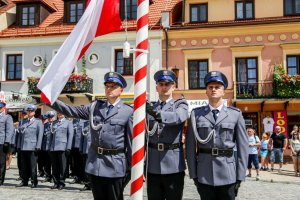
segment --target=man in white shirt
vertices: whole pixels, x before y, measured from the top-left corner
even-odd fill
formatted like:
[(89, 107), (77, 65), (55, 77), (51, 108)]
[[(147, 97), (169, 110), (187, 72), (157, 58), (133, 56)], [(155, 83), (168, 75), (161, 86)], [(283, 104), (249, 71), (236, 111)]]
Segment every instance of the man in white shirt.
[(258, 154), (258, 150), (257, 150), (260, 145), (260, 141), (258, 137), (255, 135), (255, 131), (253, 127), (248, 127), (247, 130), (248, 135), (249, 149), (248, 167), (249, 174), (246, 176), (251, 177), (251, 174), (252, 162), (255, 167), (256, 171), (256, 180), (258, 180), (260, 179), (259, 174), (259, 165)]

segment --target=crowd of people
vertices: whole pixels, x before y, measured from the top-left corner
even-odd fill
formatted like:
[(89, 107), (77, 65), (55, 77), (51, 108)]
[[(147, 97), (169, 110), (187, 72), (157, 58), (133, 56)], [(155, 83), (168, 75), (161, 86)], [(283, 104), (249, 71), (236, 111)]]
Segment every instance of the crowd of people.
[[(300, 133), (298, 125), (294, 125), (288, 139), (282, 131), (280, 126), (275, 126), (275, 131), (270, 133), (268, 132), (262, 134), (261, 141), (255, 133), (255, 129), (252, 127), (247, 127), (248, 138), (249, 146), (248, 169), (248, 177), (252, 176), (251, 172), (253, 164), (256, 171), (256, 180), (260, 180), (259, 171), (265, 171), (274, 172), (274, 164), (276, 160), (279, 165), (278, 171), (279, 175), (282, 171), (283, 159), (284, 153), (287, 148), (290, 148), (291, 152), (291, 156), (293, 161), (294, 169), (295, 176), (300, 176), (300, 139), (299, 141)], [(261, 161), (259, 168), (259, 156)], [(270, 168), (268, 167), (270, 162)]]
[(20, 182), (16, 187), (28, 186), (29, 179), (31, 182), (31, 188), (37, 187), (38, 183), (37, 177), (44, 177), (43, 182), (52, 182), (55, 184), (50, 188), (62, 190), (65, 186), (65, 179), (70, 177), (74, 179), (72, 183), (84, 184), (84, 187), (80, 190), (90, 190), (91, 188), (89, 179), (85, 171), (85, 165), (89, 146), (91, 139), (89, 132), (89, 122), (85, 120), (75, 119), (68, 119), (61, 113), (53, 111), (49, 111), (38, 118), (34, 118), (36, 109), (37, 109), (35, 105), (28, 105), (22, 112), (22, 118), (20, 122), (15, 122), (13, 125), (14, 128), (9, 147), (6, 153), (6, 171), (10, 168), (11, 159), (13, 155), (17, 155), (17, 164), (19, 171), (19, 179)]

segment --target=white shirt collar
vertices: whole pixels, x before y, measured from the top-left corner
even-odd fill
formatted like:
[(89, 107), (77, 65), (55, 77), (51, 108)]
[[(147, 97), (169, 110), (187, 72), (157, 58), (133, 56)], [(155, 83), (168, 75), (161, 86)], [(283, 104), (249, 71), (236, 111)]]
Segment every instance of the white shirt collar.
[(112, 105), (115, 107), (120, 101), (120, 97), (117, 101), (114, 102), (116, 103), (112, 104), (107, 101), (107, 106)]
[[(165, 102), (166, 104), (173, 99), (172, 98), (171, 96), (170, 98), (168, 98)], [(158, 99), (159, 103), (163, 102), (163, 101), (159, 99), (159, 101)]]
[(209, 103), (209, 106), (211, 111), (216, 109), (219, 110), (220, 113), (221, 109), (222, 111), (223, 103), (218, 107), (216, 108), (212, 107)]

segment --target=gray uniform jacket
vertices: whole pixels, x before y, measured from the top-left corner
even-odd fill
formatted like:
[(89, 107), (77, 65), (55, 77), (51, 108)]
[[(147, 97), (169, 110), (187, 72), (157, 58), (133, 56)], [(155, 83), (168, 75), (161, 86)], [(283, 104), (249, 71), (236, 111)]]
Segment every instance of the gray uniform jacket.
[(13, 121), (11, 116), (3, 112), (1, 113), (0, 114), (0, 144), (4, 144), (5, 142), (7, 143), (11, 143), (11, 140), (14, 128), (13, 125)]
[(44, 128), (42, 123), (41, 120), (38, 119), (33, 117), (31, 120), (22, 120), (22, 125), (21, 127), (19, 126), (21, 128), (18, 136), (18, 148), (22, 151), (33, 151), (36, 149), (41, 149), (42, 140)]
[[(158, 129), (153, 136), (149, 136), (149, 144), (159, 144), (157, 143), (172, 144), (181, 143), (184, 125), (185, 122), (188, 118), (188, 107), (187, 103), (185, 99), (180, 99), (175, 101), (172, 99), (166, 103), (160, 112), (161, 114), (162, 122), (159, 124)], [(183, 147), (178, 148), (169, 150), (160, 151), (154, 148), (148, 148), (148, 161), (147, 159), (148, 167), (148, 172), (155, 174), (169, 174), (176, 173), (184, 171), (186, 167), (184, 157)], [(152, 129), (155, 121), (152, 117), (148, 115), (149, 123), (149, 129)], [(157, 102), (153, 105), (155, 110), (160, 110), (160, 104), (161, 103)]]
[(79, 150), (81, 154), (86, 155), (87, 155), (90, 147), (91, 142), (91, 138), (90, 127), (89, 121), (85, 120), (81, 120), (80, 124), (82, 137), (81, 136), (81, 141)]
[(80, 119), (73, 119), (74, 133), (73, 141), (72, 144), (72, 148), (78, 148), (76, 149), (80, 148), (80, 145), (82, 134), (80, 123)]
[[(234, 183), (238, 180), (243, 181), (246, 173), (248, 156), (248, 138), (246, 132), (244, 119), (240, 110), (236, 108), (223, 106), (216, 121), (214, 120), (213, 115), (209, 107), (210, 106), (205, 106), (192, 110), (191, 115), (191, 120), (194, 116), (197, 133), (194, 132), (193, 124), (189, 121), (186, 145), (187, 162), (190, 175), (191, 178), (197, 178), (200, 183), (215, 186), (220, 186)], [(197, 153), (197, 144), (199, 148), (209, 148), (232, 149), (236, 146), (237, 150), (237, 163), (235, 160), (234, 155), (228, 157), (224, 156), (214, 156), (210, 154)], [(205, 139), (214, 128), (215, 130), (215, 134), (209, 142), (201, 145), (195, 137), (195, 133), (199, 135), (201, 139)]]
[(72, 146), (73, 137), (74, 133), (73, 123), (69, 120), (65, 118), (59, 120), (58, 119), (53, 122), (53, 131), (50, 137), (50, 149), (49, 147), (50, 152), (53, 151), (63, 151), (70, 150)]
[(15, 129), (14, 127), (13, 133), (11, 139), (11, 146), (12, 144), (15, 148), (17, 139), (18, 133), (18, 129), (17, 128)]
[(44, 130), (42, 144), (41, 150), (45, 151), (49, 151), (50, 150), (51, 134), (52, 136), (53, 126), (53, 122), (48, 122), (44, 124)]
[[(108, 107), (106, 102), (97, 100), (93, 114), (93, 122), (95, 125), (102, 124), (102, 128), (96, 130), (91, 128), (91, 134), (92, 138), (91, 145), (98, 147), (109, 149), (126, 149), (126, 153), (121, 153), (114, 155), (106, 155), (100, 154), (90, 147), (89, 149), (86, 167), (86, 172), (95, 176), (115, 178), (120, 177), (124, 177), (127, 170), (130, 171), (131, 159), (131, 148), (132, 126), (132, 120), (133, 108), (130, 106), (121, 102), (121, 101), (117, 103), (107, 116), (106, 114)], [(64, 114), (69, 117), (79, 118), (89, 120), (92, 104), (83, 107), (81, 106), (73, 106), (67, 105), (60, 101), (56, 101), (52, 107), (56, 110)]]

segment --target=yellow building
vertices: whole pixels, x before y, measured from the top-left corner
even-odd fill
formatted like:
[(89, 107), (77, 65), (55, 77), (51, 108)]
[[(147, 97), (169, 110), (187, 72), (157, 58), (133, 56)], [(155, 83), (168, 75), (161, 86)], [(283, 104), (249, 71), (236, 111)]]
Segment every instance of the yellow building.
[[(296, 75), (300, 73), (300, 9), (295, 6), (298, 0), (197, 0), (183, 0), (181, 9), (173, 10), (172, 16), (178, 16), (178, 11), (182, 12), (182, 18), (173, 19), (168, 35), (168, 48), (163, 45), (163, 58), (168, 55), (168, 63), (163, 59), (163, 66), (167, 66), (178, 74), (178, 88), (176, 92), (176, 97), (184, 96), (192, 106), (200, 104), (206, 100), (204, 81), (204, 77), (207, 72), (213, 70), (220, 70), (228, 77), (229, 85), (226, 96), (227, 104), (236, 106), (242, 110), (247, 123), (255, 126), (259, 133), (264, 132), (263, 119), (267, 116), (273, 116), (273, 111), (287, 111), (287, 120), (289, 131), (294, 124), (300, 125), (300, 75), (293, 87), (293, 79), (297, 79)], [(285, 88), (273, 82), (274, 66), (282, 66), (290, 76), (286, 79)], [(289, 87), (292, 92), (285, 92)]]

